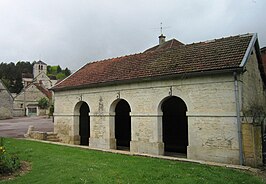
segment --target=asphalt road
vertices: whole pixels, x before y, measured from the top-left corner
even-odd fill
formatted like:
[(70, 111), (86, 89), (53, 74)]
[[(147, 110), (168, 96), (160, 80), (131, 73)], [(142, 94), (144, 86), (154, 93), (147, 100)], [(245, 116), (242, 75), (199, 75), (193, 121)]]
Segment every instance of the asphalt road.
[(25, 133), (27, 132), (29, 126), (32, 125), (34, 126), (34, 130), (46, 132), (53, 132), (53, 125), (54, 125), (51, 118), (41, 117), (19, 117), (21, 118), (16, 118), (4, 120), (0, 120), (0, 137), (6, 137), (23, 138)]

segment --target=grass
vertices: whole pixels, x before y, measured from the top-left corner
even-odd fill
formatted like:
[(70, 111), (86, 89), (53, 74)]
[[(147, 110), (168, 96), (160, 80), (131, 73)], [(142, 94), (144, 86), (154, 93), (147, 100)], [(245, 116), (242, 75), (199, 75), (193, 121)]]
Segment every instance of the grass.
[(28, 173), (26, 175), (20, 176), (10, 181), (0, 181), (0, 184), (5, 183), (14, 183), (18, 184), (23, 183), (27, 184), (32, 183), (36, 184), (40, 183), (76, 183), (136, 183), (167, 183), (183, 183), (181, 184), (190, 183), (216, 183), (214, 184), (225, 183), (229, 184), (238, 183), (243, 183), (250, 184), (263, 183), (261, 179), (250, 174), (231, 169), (197, 164), (185, 162), (180, 162), (164, 160), (159, 159), (124, 155), (89, 150), (49, 144), (25, 140), (5, 139), (5, 146), (8, 152), (17, 153), (22, 160), (29, 161), (32, 166), (32, 170)]

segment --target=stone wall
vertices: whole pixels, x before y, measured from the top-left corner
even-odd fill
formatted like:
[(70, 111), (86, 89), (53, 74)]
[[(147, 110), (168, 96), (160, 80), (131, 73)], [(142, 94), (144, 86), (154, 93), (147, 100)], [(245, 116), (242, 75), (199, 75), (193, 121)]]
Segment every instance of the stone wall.
[[(13, 108), (16, 109), (16, 115), (20, 115), (22, 111), (23, 116), (24, 116), (26, 111), (27, 106), (38, 106), (38, 101), (42, 98), (44, 97), (47, 98), (46, 95), (41, 92), (35, 85), (31, 84), (27, 89), (26, 87), (26, 93), (23, 89), (20, 94), (15, 97), (14, 100)], [(46, 115), (46, 111), (44, 110), (39, 111), (39, 108), (38, 111), (38, 115)]]
[(245, 165), (253, 166), (254, 167), (261, 166), (262, 164), (262, 144), (261, 131), (261, 127), (262, 126), (249, 123), (243, 123), (242, 125), (243, 145), (243, 150), (244, 158)]
[(253, 53), (250, 58), (245, 68), (246, 70), (241, 79), (243, 81), (242, 88), (243, 93), (241, 94), (242, 98), (242, 111), (245, 111), (249, 109), (253, 106), (265, 106), (266, 102), (266, 95), (265, 86), (264, 88), (263, 82), (261, 78), (258, 64), (257, 59), (255, 52), (253, 49)]
[(235, 164), (239, 162), (238, 157), (238, 145), (235, 106), (234, 89), (234, 79), (232, 73), (227, 75), (219, 75), (196, 77), (156, 82), (142, 82), (134, 84), (76, 90), (55, 93), (55, 131), (64, 142), (72, 144), (79, 144), (79, 104), (84, 101), (89, 105), (90, 111), (90, 116), (91, 136), (88, 144), (92, 147), (111, 149), (116, 149), (114, 130), (114, 112), (115, 106), (119, 99), (124, 99), (129, 103), (131, 110), (131, 138), (130, 151), (134, 152), (154, 154), (160, 155), (164, 154), (164, 145), (162, 139), (162, 116), (161, 105), (170, 95), (179, 97), (185, 102), (188, 109), (187, 113), (188, 119), (188, 136), (189, 144), (187, 157), (190, 159), (197, 159), (215, 161)]
[(258, 108), (264, 108), (264, 112), (266, 112), (266, 102), (265, 93), (266, 95), (265, 87), (261, 78), (255, 50), (253, 50), (253, 53), (250, 58), (245, 68), (246, 69), (245, 73), (241, 76), (242, 84), (242, 89), (241, 110), (243, 115), (242, 122), (243, 122), (242, 126), (243, 147), (244, 161), (246, 165), (257, 166), (262, 164), (262, 142), (261, 127), (262, 123), (260, 118), (253, 118), (249, 111)]
[(2, 83), (2, 81), (0, 81), (0, 119), (3, 119), (12, 118), (12, 109), (13, 99), (11, 95)]
[(25, 116), (25, 109), (21, 108), (16, 108), (14, 109), (13, 110), (13, 117), (20, 117)]

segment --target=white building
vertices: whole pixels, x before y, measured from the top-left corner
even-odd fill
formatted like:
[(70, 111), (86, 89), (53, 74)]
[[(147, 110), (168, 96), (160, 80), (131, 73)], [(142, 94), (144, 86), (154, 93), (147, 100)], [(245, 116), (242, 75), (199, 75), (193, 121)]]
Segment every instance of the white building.
[(166, 42), (164, 36), (160, 35), (160, 44), (142, 53), (94, 62), (90, 62), (51, 89), (55, 91), (55, 123), (54, 130), (65, 143), (86, 145), (93, 148), (114, 149), (126, 149), (132, 152), (160, 155), (182, 155), (189, 159), (203, 160), (235, 164), (243, 164), (256, 166), (262, 163), (260, 122), (250, 121), (252, 115), (247, 113), (254, 105), (258, 107), (265, 107), (266, 103), (265, 96), (265, 75), (262, 65), (257, 34), (247, 34), (190, 44), (183, 44), (174, 39)]

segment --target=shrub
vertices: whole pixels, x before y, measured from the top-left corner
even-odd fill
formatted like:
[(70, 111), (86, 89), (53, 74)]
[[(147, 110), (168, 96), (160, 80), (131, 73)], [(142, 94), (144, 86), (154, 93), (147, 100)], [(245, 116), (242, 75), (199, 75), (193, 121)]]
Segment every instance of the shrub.
[(49, 106), (49, 102), (47, 98), (43, 97), (44, 98), (41, 98), (38, 102), (39, 107), (42, 109), (47, 109)]
[(9, 154), (6, 150), (4, 146), (4, 139), (2, 138), (0, 138), (0, 175), (13, 173), (15, 171), (21, 167), (20, 162), (19, 157), (13, 154)]

